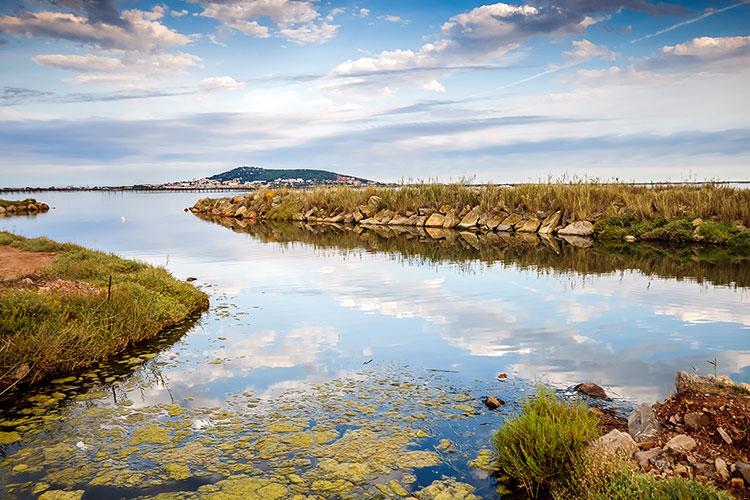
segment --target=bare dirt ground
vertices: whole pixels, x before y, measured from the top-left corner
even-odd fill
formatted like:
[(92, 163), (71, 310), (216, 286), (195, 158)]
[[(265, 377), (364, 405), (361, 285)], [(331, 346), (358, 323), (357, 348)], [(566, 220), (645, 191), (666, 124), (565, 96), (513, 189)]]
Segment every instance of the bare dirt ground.
[(50, 265), (56, 254), (47, 252), (33, 252), (19, 249), (5, 245), (0, 245), (0, 281), (13, 281), (33, 274)]

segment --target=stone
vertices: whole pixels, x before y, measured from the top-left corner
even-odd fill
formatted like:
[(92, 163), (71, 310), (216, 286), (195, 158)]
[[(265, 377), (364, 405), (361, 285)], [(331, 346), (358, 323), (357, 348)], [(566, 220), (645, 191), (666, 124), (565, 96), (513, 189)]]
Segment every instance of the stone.
[(486, 407), (487, 407), (492, 410), (496, 409), (505, 404), (505, 402), (491, 395), (486, 397), (483, 401)]
[(585, 237), (568, 235), (561, 235), (561, 237), (565, 242), (574, 247), (579, 248), (589, 248), (593, 246), (593, 239), (589, 237)]
[(448, 228), (453, 228), (457, 226), (461, 222), (456, 213), (455, 209), (450, 208), (447, 212), (444, 219), (443, 226), (441, 227)]
[(438, 210), (441, 214), (446, 215), (452, 210), (453, 210), (455, 214), (455, 210), (449, 205), (447, 204), (443, 204)]
[(651, 468), (651, 460), (656, 458), (662, 453), (662, 449), (658, 447), (655, 447), (648, 450), (637, 451), (635, 454), (635, 459), (641, 469), (645, 471)]
[(467, 213), (463, 218), (458, 225), (459, 228), (466, 229), (476, 227), (478, 223), (480, 215), (480, 210), (479, 206), (476, 206)]
[(577, 221), (567, 225), (562, 229), (558, 231), (558, 235), (581, 236), (592, 236), (594, 233), (594, 227), (592, 223), (588, 221)]
[(396, 214), (389, 222), (390, 225), (395, 225), (402, 226), (407, 225), (408, 221), (408, 218), (399, 214)]
[(595, 442), (596, 445), (608, 453), (617, 454), (623, 454), (629, 457), (633, 455), (638, 450), (638, 446), (633, 439), (628, 433), (622, 432), (616, 429), (614, 429), (605, 435), (598, 438)]
[(236, 210), (233, 217), (240, 218), (244, 217), (247, 212), (248, 212), (248, 208), (247, 207), (243, 205)]
[(687, 465), (679, 464), (674, 467), (674, 474), (677, 475), (685, 477), (689, 477), (690, 475), (690, 469)]
[(497, 229), (498, 225), (508, 216), (505, 214), (491, 214), (482, 222), (487, 226), (488, 230), (493, 231)]
[(722, 439), (727, 445), (731, 445), (733, 442), (732, 438), (728, 435), (728, 434), (722, 427), (718, 427), (717, 430)]
[(684, 415), (684, 423), (687, 428), (691, 430), (697, 430), (704, 427), (710, 425), (711, 420), (710, 416), (702, 412), (689, 412)]
[(419, 208), (417, 211), (418, 215), (428, 217), (434, 213), (434, 210), (429, 208)]
[(366, 218), (364, 214), (362, 212), (360, 208), (358, 208), (354, 211), (353, 216), (353, 218), (356, 223), (358, 223), (365, 218)]
[(637, 240), (635, 236), (631, 235), (627, 235), (624, 237), (624, 241), (629, 242), (634, 242)]
[(721, 457), (717, 457), (714, 462), (714, 466), (717, 476), (723, 481), (728, 481), (730, 477), (730, 473), (726, 463)]
[(578, 392), (593, 398), (604, 399), (609, 399), (604, 389), (596, 384), (590, 383), (585, 383), (577, 385), (574, 389)]
[(745, 488), (743, 478), (737, 477), (731, 479), (730, 485), (732, 489), (739, 490), (744, 490)]
[(536, 233), (540, 226), (541, 222), (538, 218), (532, 217), (516, 227), (517, 232)]
[(660, 427), (652, 408), (647, 403), (643, 403), (628, 416), (628, 431), (633, 438), (637, 441), (646, 441), (658, 435)]
[(441, 214), (436, 212), (429, 216), (426, 221), (425, 224), (426, 227), (440, 227), (442, 228), (445, 222), (445, 216)]
[(699, 227), (703, 222), (704, 221), (700, 218), (695, 218), (692, 222), (692, 226), (694, 229)]
[(671, 438), (665, 445), (665, 449), (672, 452), (684, 454), (688, 452), (694, 448), (697, 444), (695, 440), (691, 437), (682, 433)]
[(556, 229), (560, 222), (562, 215), (561, 210), (549, 215), (542, 221), (538, 231), (541, 234), (552, 234)]
[(736, 461), (734, 465), (735, 470), (739, 472), (747, 483), (750, 485), (750, 464), (745, 463), (740, 461)]
[(505, 218), (496, 228), (497, 231), (511, 231), (515, 226), (523, 221), (523, 218), (519, 215), (515, 214), (511, 214)]
[(0, 207), (0, 216), (4, 215), (6, 213), (6, 209), (2, 207)]

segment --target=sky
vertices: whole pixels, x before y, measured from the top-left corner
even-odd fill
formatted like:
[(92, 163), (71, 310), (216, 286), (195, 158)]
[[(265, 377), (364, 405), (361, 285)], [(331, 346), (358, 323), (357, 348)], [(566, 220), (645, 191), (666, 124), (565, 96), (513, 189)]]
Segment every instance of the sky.
[(235, 0), (0, 0), (0, 187), (152, 183), (200, 178), (244, 164), (269, 168), (318, 168), (383, 181), (430, 181), (519, 182), (552, 179), (649, 180), (750, 180), (750, 1), (563, 0), (504, 3), (424, 0), (395, 1)]

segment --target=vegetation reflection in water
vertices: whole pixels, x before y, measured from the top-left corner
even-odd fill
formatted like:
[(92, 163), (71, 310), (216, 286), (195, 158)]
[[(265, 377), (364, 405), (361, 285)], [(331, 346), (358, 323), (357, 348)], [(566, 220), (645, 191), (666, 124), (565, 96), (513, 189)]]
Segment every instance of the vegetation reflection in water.
[[(234, 498), (331, 497), (397, 497), (412, 494), (420, 498), (434, 498), (446, 493), (452, 498), (472, 498), (496, 487), (486, 471), (489, 453), (478, 449), (487, 442), (489, 432), (513, 406), (502, 412), (491, 412), (482, 406), (475, 388), (455, 388), (444, 373), (417, 376), (407, 367), (395, 365), (365, 366), (361, 371), (273, 399), (262, 399), (249, 392), (233, 395), (220, 407), (189, 409), (174, 403), (138, 408), (104, 390), (79, 391), (98, 374), (94, 371), (56, 381), (48, 391), (28, 398), (34, 404), (20, 412), (24, 414), (0, 422), (9, 438), (0, 475), (8, 493), (22, 497), (53, 490), (85, 491), (102, 496), (131, 497), (159, 495), (164, 498)], [(125, 390), (133, 387), (148, 388), (148, 376), (141, 374), (124, 380)], [(510, 399), (523, 388), (508, 382), (497, 394)], [(121, 362), (154, 364), (159, 361), (141, 353)], [(73, 404), (59, 404), (68, 398)]]

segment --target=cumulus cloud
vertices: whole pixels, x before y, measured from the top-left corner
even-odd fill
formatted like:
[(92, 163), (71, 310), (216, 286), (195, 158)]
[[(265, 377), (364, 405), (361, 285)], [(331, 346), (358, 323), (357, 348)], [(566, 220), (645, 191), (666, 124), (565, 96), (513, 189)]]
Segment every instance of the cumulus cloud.
[(96, 71), (99, 72), (122, 71), (125, 67), (122, 61), (116, 58), (91, 55), (76, 55), (49, 54), (45, 55), (39, 55), (32, 58), (34, 62), (41, 65), (50, 66), (62, 69), (86, 72)]
[(381, 15), (383, 16), (378, 16), (378, 19), (388, 22), (398, 24), (408, 25), (410, 22), (409, 20), (403, 19), (399, 16), (395, 15)]
[(335, 36), (339, 26), (332, 24), (334, 16), (344, 11), (340, 9), (333, 9), (329, 15), (322, 19), (314, 1), (306, 0), (191, 0), (204, 8), (200, 15), (220, 21), (223, 28), (238, 31), (247, 35), (259, 38), (268, 38), (275, 33), (297, 43), (324, 43)]
[(368, 17), (371, 11), (369, 10), (371, 9), (364, 8), (360, 8), (358, 12), (357, 16), (363, 18)]
[(163, 8), (157, 6), (151, 12), (134, 9), (124, 11), (122, 17), (125, 24), (112, 24), (87, 18), (68, 12), (43, 11), (39, 12), (23, 12), (16, 16), (0, 16), (0, 31), (12, 35), (64, 39), (93, 45), (105, 49), (153, 51), (184, 45), (190, 42), (190, 38), (171, 29), (159, 22), (163, 15)]
[(708, 37), (706, 36), (693, 39), (689, 42), (670, 46), (665, 46), (661, 49), (661, 53), (666, 55), (695, 57), (701, 59), (715, 59), (731, 57), (739, 55), (747, 55), (750, 47), (750, 36), (718, 37)]
[(220, 77), (212, 77), (204, 79), (199, 83), (199, 89), (205, 92), (232, 91), (240, 90), (245, 88), (245, 83), (241, 81), (238, 81), (229, 76), (222, 76)]
[(586, 39), (573, 41), (572, 44), (574, 50), (564, 52), (564, 54), (573, 60), (578, 61), (593, 59), (603, 59), (611, 61), (615, 59), (615, 54), (608, 49), (607, 47), (595, 44), (587, 40)]

